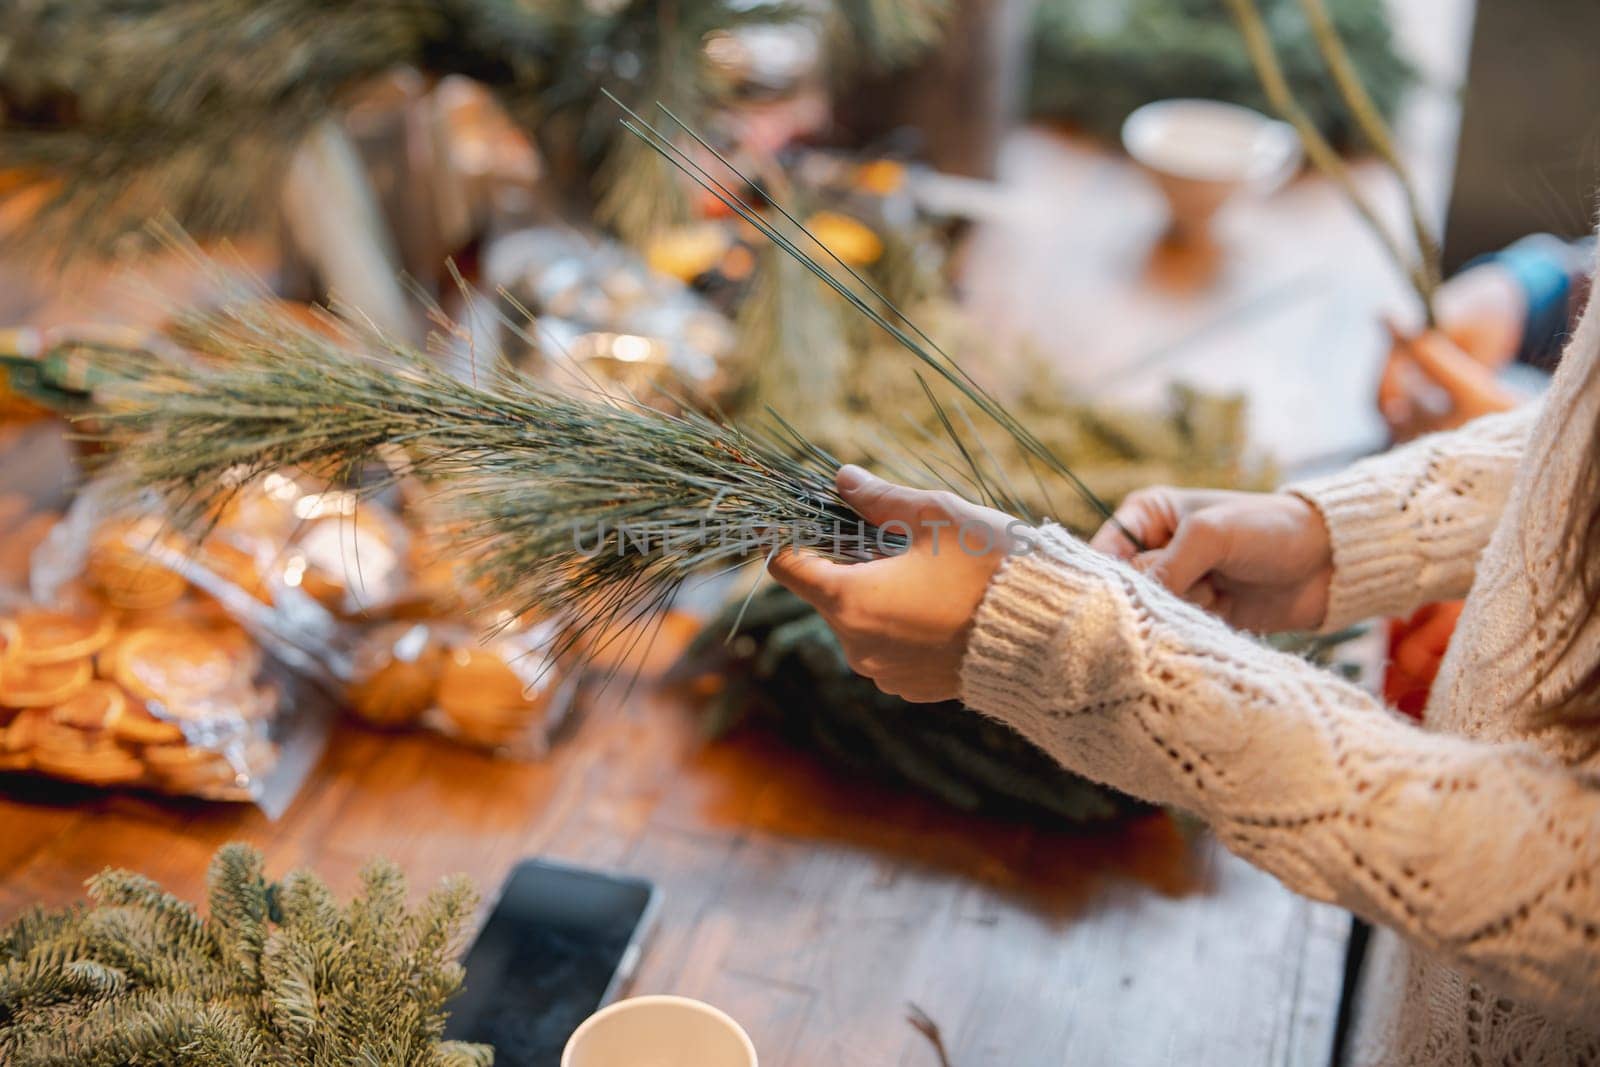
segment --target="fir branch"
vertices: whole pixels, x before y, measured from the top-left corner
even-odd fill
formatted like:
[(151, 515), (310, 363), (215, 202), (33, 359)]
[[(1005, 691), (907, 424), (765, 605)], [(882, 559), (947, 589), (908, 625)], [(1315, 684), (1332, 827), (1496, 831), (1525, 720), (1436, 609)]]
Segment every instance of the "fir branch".
[[(259, 853), (235, 844), (218, 851), (210, 875), (211, 912), (198, 934), (190, 926), (193, 909), (137, 875), (111, 870), (92, 880), (93, 908), (28, 913), (0, 933), (11, 959), (0, 968), (0, 1062), (34, 1067), (157, 1064), (196, 1067), (365, 1064), (378, 1067), (488, 1067), (493, 1052), (484, 1046), (442, 1041), (444, 1001), (460, 987), (461, 967), (451, 958), (475, 903), (471, 891), (461, 879), (447, 880), (418, 913), (405, 913), (403, 883), (393, 866), (375, 864), (364, 878), (365, 895), (341, 910), (318, 880), (299, 872), (277, 888), (264, 882)], [(237, 958), (260, 939), (251, 980), (242, 980)], [(228, 946), (233, 955), (194, 952), (196, 946)], [(284, 902), (277, 922), (268, 915), (272, 900)]]

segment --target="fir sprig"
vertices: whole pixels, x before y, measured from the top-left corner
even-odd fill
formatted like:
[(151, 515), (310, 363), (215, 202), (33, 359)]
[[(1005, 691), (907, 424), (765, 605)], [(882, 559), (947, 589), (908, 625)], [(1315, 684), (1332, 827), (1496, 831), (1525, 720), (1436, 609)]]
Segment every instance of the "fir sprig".
[(394, 866), (379, 862), (363, 873), (364, 894), (341, 909), (321, 882), (301, 871), (277, 886), (265, 881), (260, 854), (241, 844), (220, 849), (208, 873), (209, 917), (135, 873), (109, 870), (89, 881), (90, 907), (52, 913), (32, 910), (0, 932), (0, 1061), (20, 1066), (170, 1064), (182, 1067), (298, 1067), (360, 1063), (380, 1067), (488, 1067), (494, 1056), (488, 1046), (442, 1041), (445, 1004), (460, 986), (463, 971), (454, 958), (476, 896), (464, 878), (446, 879), (415, 913), (404, 909), (404, 883)]

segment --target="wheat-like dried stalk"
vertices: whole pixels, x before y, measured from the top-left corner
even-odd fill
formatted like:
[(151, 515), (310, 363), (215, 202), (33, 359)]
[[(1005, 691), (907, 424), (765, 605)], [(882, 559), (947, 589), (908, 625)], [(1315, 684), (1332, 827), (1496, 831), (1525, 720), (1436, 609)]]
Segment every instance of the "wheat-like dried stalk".
[(1387, 227), (1357, 185), (1349, 167), (1298, 102), (1284, 72), (1256, 0), (1227, 0), (1264, 90), (1274, 109), (1294, 127), (1313, 166), (1336, 184), (1385, 249), (1392, 262), (1404, 273), (1422, 304), (1428, 326), (1436, 325), (1435, 299), (1439, 284), (1438, 245), (1423, 215), (1415, 185), (1394, 147), (1392, 137), (1360, 81), (1320, 0), (1301, 0), (1319, 49), (1334, 78), (1335, 85), (1352, 115), (1401, 185), (1406, 195), (1410, 227), (1418, 247), (1413, 255)]

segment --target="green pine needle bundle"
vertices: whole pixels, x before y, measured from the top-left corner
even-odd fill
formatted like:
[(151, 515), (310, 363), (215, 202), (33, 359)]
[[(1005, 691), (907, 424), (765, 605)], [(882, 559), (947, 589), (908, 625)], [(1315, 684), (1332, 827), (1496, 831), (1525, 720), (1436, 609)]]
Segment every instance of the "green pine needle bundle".
[(459, 939), (475, 908), (476, 894), (465, 878), (446, 879), (416, 911), (407, 911), (405, 879), (392, 864), (377, 861), (362, 873), (362, 895), (341, 907), (323, 883), (307, 872), (294, 872), (279, 884), (265, 881), (260, 853), (236, 843), (219, 850), (208, 873), (208, 916), (138, 874), (109, 869), (89, 881), (90, 905), (54, 913), (35, 908), (0, 931), (0, 1060), (16, 1067), (119, 1067), (132, 1063), (186, 1067), (347, 1067), (487, 1067), (494, 1059), (489, 1047), (442, 1040), (447, 1002), (460, 988)]
[[(749, 433), (695, 412), (668, 413), (582, 386), (564, 392), (496, 365), (455, 378), (434, 359), (332, 318), (322, 330), (290, 317), (268, 302), (243, 301), (192, 320), (182, 338), (201, 357), (190, 364), (159, 361), (101, 391), (105, 435), (115, 444), (114, 470), (138, 488), (161, 491), (182, 527), (201, 529), (241, 487), (274, 470), (360, 476), (374, 466), (415, 477), (435, 491), (440, 514), (456, 526), (451, 549), (487, 587), (492, 608), (553, 618), (562, 628), (560, 647), (584, 647), (590, 633), (619, 634), (631, 623), (649, 621), (689, 577), (758, 560), (791, 540), (807, 543), (839, 559), (863, 559), (899, 542), (860, 522), (832, 488), (837, 462), (779, 425), (767, 433)], [(374, 489), (392, 475), (382, 474), (363, 483)]]

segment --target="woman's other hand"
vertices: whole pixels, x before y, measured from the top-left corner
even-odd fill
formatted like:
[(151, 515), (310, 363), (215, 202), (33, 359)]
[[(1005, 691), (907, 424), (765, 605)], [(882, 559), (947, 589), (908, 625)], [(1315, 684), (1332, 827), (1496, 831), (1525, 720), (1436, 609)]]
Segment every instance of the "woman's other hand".
[(1116, 511), (1117, 521), (1144, 544), (1141, 552), (1114, 522), (1107, 522), (1093, 538), (1092, 547), (1126, 561), (1178, 595), (1239, 628), (1259, 632), (1317, 629), (1325, 616), (1332, 573), (1330, 536), (1320, 515), (1307, 501), (1289, 494), (1155, 488), (1132, 493)]
[(1444, 331), (1429, 331), (1411, 338), (1391, 325), (1391, 348), (1378, 388), (1378, 408), (1394, 440), (1401, 443), (1425, 434), (1454, 428), (1484, 415), (1508, 410), (1516, 405), (1519, 397), (1496, 378), (1494, 372), (1462, 348)]
[(914, 490), (884, 481), (858, 467), (846, 466), (839, 471), (835, 482), (842, 497), (863, 519), (879, 527), (909, 534), (911, 545), (905, 553), (865, 563), (839, 564), (810, 553), (786, 549), (772, 559), (768, 569), (777, 580), (816, 608), (839, 638), (849, 665), (885, 692), (913, 702), (932, 702), (956, 698), (959, 690), (959, 672), (975, 612), (1008, 550), (1028, 535), (1030, 528), (1002, 512), (968, 503), (951, 493)]

